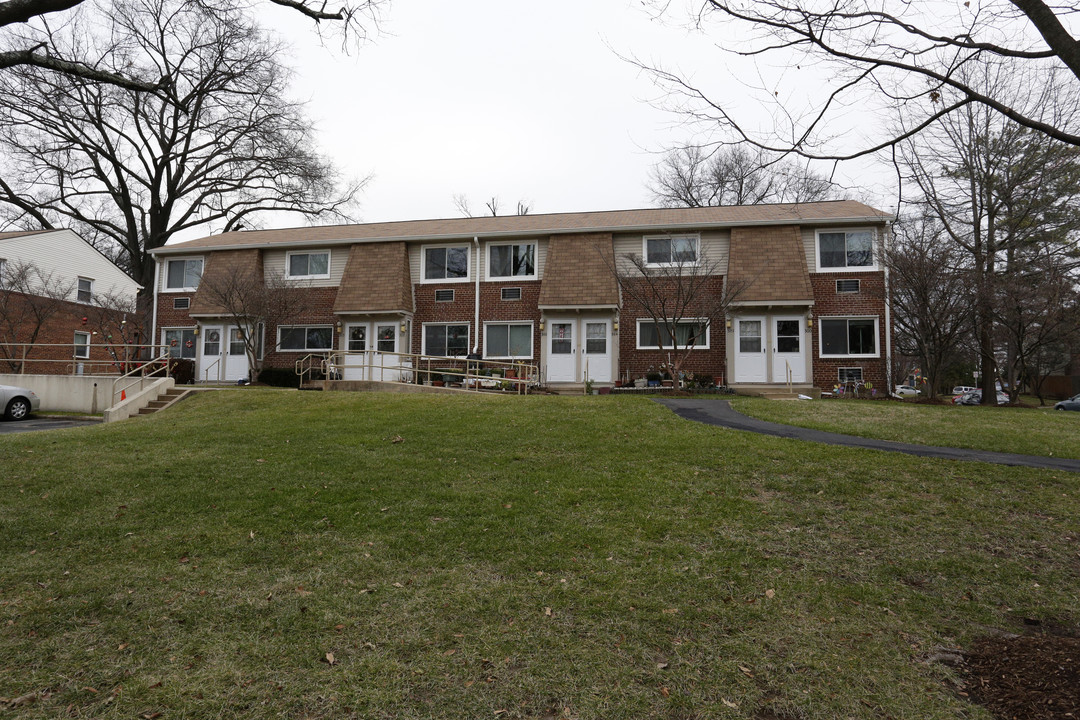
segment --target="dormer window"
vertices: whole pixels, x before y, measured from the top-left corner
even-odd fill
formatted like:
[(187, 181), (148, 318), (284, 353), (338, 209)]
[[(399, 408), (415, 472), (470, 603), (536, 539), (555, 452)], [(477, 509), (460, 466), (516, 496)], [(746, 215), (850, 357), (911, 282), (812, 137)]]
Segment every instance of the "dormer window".
[(699, 251), (699, 237), (695, 235), (679, 236), (649, 237), (644, 238), (644, 252), (647, 266), (659, 266), (691, 265), (698, 263)]
[(330, 275), (330, 251), (320, 251), (318, 252), (291, 252), (287, 254), (287, 278), (292, 279), (328, 279)]

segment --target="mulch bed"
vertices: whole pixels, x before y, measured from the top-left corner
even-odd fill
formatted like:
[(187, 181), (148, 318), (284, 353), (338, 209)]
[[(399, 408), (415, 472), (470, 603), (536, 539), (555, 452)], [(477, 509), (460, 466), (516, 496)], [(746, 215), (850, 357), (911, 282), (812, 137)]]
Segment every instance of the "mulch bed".
[(1033, 720), (1080, 720), (1080, 638), (1055, 635), (988, 637), (975, 641), (970, 649), (964, 653), (965, 667), (968, 677), (965, 689), (971, 700), (984, 706), (999, 718)]

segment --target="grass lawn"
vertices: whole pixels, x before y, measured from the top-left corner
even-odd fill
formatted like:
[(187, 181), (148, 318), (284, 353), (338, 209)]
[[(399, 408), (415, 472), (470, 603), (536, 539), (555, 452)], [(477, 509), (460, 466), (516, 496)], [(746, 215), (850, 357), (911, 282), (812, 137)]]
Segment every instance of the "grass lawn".
[(911, 402), (862, 400), (778, 401), (747, 397), (733, 397), (732, 406), (740, 412), (763, 420), (872, 438), (941, 446), (979, 449), (1035, 455), (1080, 458), (1080, 413), (1029, 408), (934, 405)]
[(989, 718), (957, 693), (952, 669), (923, 661), (939, 645), (963, 647), (991, 627), (1020, 630), (1027, 619), (1075, 624), (1080, 598), (1080, 477), (1070, 474), (924, 459), (757, 436), (685, 422), (647, 398), (485, 397), (269, 392), (249, 389), (203, 393), (162, 414), (107, 426), (0, 437), (0, 698), (34, 698), (0, 710), (7, 717), (568, 718)]

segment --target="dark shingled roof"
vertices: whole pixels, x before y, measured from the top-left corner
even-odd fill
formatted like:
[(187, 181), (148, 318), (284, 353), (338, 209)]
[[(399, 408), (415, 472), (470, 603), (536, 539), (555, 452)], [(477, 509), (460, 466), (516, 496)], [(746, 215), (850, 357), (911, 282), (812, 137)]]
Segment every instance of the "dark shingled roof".
[(334, 313), (413, 312), (412, 284), (407, 247), (403, 241), (371, 244), (356, 244), (351, 247), (348, 259), (334, 307)]

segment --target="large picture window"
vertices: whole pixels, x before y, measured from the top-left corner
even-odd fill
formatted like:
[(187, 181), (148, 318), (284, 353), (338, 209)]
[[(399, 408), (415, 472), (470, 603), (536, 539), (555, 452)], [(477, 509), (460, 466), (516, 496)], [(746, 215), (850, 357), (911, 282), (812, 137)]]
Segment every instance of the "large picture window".
[(502, 244), (489, 246), (489, 255), (488, 278), (527, 278), (536, 276), (535, 256), (536, 248), (535, 243), (525, 243), (523, 244)]
[(301, 253), (297, 252), (287, 253), (287, 277), (291, 279), (325, 279), (330, 277), (330, 252), (326, 251)]
[[(641, 350), (654, 349), (672, 349), (673, 345), (670, 330), (670, 323), (658, 324), (650, 320), (639, 320), (637, 327), (637, 349)], [(679, 349), (685, 349), (692, 344), (694, 349), (709, 349), (708, 321), (703, 319), (688, 319), (678, 322), (675, 326), (675, 340)]]
[(875, 266), (873, 248), (873, 232), (869, 230), (860, 230), (856, 231), (822, 231), (818, 233), (818, 269), (873, 269)]
[(699, 240), (698, 236), (671, 236), (669, 237), (648, 237), (644, 239), (646, 264), (659, 266), (698, 263)]
[(468, 246), (458, 246), (456, 247), (424, 247), (423, 252), (423, 277), (425, 281), (446, 281), (467, 280), (469, 276), (469, 256), (470, 252)]
[(197, 289), (203, 269), (203, 258), (170, 259), (166, 263), (166, 290), (192, 291)]
[(424, 346), (423, 353), (427, 355), (440, 356), (462, 356), (468, 354), (469, 340), (469, 324), (425, 324), (423, 336)]
[(822, 318), (820, 322), (820, 353), (822, 357), (837, 356), (849, 357), (854, 356), (874, 357), (878, 355), (877, 344), (877, 318)]
[(165, 329), (163, 332), (163, 340), (168, 349), (170, 358), (177, 358), (194, 359), (196, 356), (196, 337), (194, 328), (180, 328), (176, 329)]
[(485, 326), (484, 356), (491, 358), (528, 359), (533, 358), (533, 327), (531, 323), (490, 323)]
[(333, 328), (329, 326), (294, 326), (296, 327), (278, 327), (278, 346), (280, 350), (292, 352), (315, 352), (332, 350), (333, 341)]

